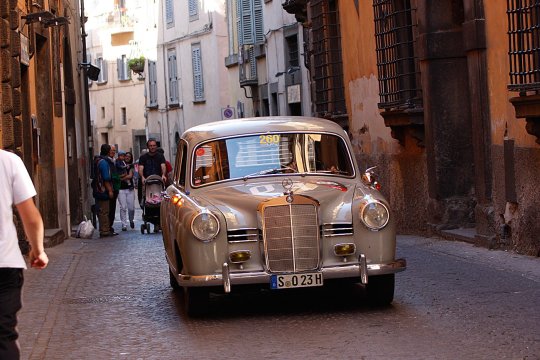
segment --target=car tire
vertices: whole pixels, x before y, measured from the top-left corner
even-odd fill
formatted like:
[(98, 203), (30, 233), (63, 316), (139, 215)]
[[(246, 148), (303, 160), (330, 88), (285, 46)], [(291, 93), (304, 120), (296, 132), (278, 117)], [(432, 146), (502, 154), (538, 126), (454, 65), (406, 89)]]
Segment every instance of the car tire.
[(170, 269), (169, 270), (170, 280), (170, 284), (173, 290), (178, 291), (182, 289), (182, 288), (178, 283), (175, 277)]
[(186, 312), (188, 316), (193, 317), (198, 317), (204, 315), (208, 311), (209, 299), (209, 292), (207, 288), (201, 287), (184, 287), (184, 307)]
[(141, 234), (144, 234), (146, 228), (145, 224), (141, 224)]
[(387, 306), (391, 304), (393, 300), (394, 296), (395, 278), (395, 274), (387, 274), (385, 275), (371, 276), (368, 278), (368, 282), (366, 286), (366, 292), (368, 303), (373, 306)]

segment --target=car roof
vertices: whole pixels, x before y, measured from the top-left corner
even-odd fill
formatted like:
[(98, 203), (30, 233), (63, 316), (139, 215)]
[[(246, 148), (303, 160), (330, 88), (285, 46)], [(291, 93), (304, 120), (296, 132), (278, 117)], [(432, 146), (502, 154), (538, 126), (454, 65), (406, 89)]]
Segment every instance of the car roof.
[(248, 118), (225, 120), (207, 123), (195, 126), (185, 131), (182, 137), (192, 144), (215, 138), (227, 137), (265, 132), (286, 132), (303, 131), (328, 132), (338, 134), (343, 136), (345, 133), (342, 127), (332, 121), (324, 119), (312, 117), (288, 116), (270, 116), (268, 117), (260, 117)]

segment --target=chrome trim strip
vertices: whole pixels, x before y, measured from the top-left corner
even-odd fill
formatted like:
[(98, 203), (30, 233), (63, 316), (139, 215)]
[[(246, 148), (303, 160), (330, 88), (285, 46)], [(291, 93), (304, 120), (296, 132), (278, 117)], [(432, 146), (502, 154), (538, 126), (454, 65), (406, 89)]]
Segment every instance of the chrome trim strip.
[(261, 240), (255, 239), (257, 240), (253, 239), (255, 240), (228, 240), (228, 243), (247, 243), (258, 242)]
[(331, 237), (346, 236), (350, 236), (355, 235), (352, 232), (350, 233), (334, 234), (324, 234), (323, 232), (323, 237)]
[[(212, 286), (225, 286), (224, 283), (228, 281), (229, 285), (256, 284), (269, 284), (271, 274), (263, 271), (257, 272), (237, 272), (225, 274), (201, 275), (194, 276), (178, 274), (178, 281), (181, 286), (193, 287)], [(342, 265), (323, 268), (321, 271), (325, 280), (329, 279), (350, 278), (360, 278), (360, 262), (356, 263), (349, 263)], [(397, 259), (388, 263), (366, 264), (367, 277), (371, 276), (389, 274), (400, 272), (406, 269), (406, 259)]]

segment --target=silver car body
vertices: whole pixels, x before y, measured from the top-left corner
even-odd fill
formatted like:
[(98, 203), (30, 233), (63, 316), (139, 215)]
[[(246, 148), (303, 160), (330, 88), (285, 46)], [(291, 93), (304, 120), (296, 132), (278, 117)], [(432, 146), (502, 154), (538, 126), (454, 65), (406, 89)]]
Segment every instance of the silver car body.
[[(164, 246), (172, 280), (184, 287), (222, 286), (225, 292), (233, 291), (237, 284), (261, 284), (269, 287), (274, 274), (322, 273), (323, 279), (352, 278), (365, 285), (372, 276), (396, 273), (405, 269), (406, 261), (395, 257), (396, 243), (395, 224), (391, 213), (385, 226), (377, 230), (369, 229), (359, 217), (365, 204), (376, 202), (389, 210), (390, 206), (380, 192), (363, 181), (346, 132), (334, 122), (318, 118), (296, 117), (267, 117), (214, 122), (194, 127), (186, 131), (179, 142), (173, 182), (169, 187), (161, 207), (161, 220)], [(345, 174), (325, 172), (321, 173), (263, 173), (204, 184), (200, 177), (196, 177), (194, 164), (204, 151), (198, 149), (208, 141), (255, 135), (261, 137), (289, 133), (323, 134), (340, 137), (346, 147), (346, 156), (350, 158), (352, 168)], [(210, 239), (199, 239), (193, 234), (192, 223), (199, 213), (212, 214), (219, 222), (217, 234)], [(335, 255), (338, 244), (353, 244), (354, 251), (347, 255)], [(233, 261), (232, 256), (237, 253), (250, 255), (248, 261)], [(289, 209), (284, 223), (282, 213), (276, 213), (280, 208)], [(303, 243), (282, 249), (284, 242)], [(288, 256), (293, 258), (292, 262), (281, 261)]]

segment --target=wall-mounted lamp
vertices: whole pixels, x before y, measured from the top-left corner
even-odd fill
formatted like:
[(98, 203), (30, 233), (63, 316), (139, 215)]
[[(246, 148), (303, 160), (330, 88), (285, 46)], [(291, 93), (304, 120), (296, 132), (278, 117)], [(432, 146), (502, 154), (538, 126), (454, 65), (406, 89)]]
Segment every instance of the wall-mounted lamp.
[(39, 12), (29, 13), (25, 15), (21, 16), (21, 19), (25, 20), (25, 24), (23, 26), (27, 24), (31, 24), (37, 22), (41, 23), (45, 28), (62, 25), (70, 23), (68, 17), (58, 17), (48, 11), (41, 11)]
[(100, 68), (90, 63), (81, 63), (80, 62), (79, 67), (84, 68), (86, 69), (86, 73), (88, 78), (93, 81), (97, 81), (99, 77), (100, 72)]
[(275, 76), (278, 77), (285, 74), (291, 75), (300, 70), (300, 67), (298, 66), (291, 66), (285, 71), (276, 73)]

